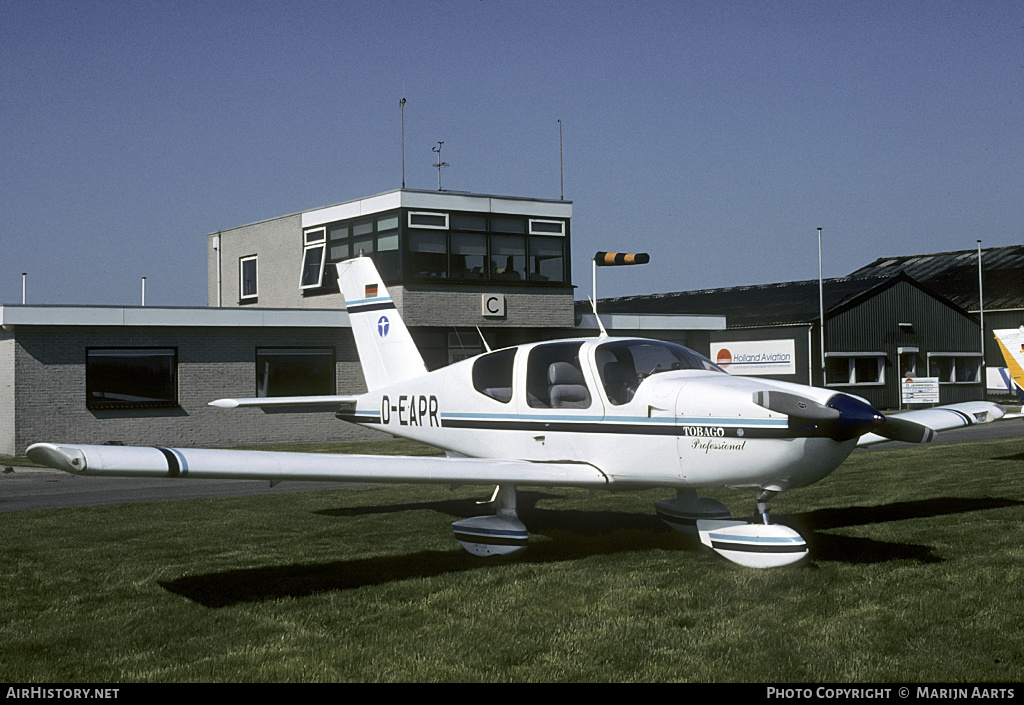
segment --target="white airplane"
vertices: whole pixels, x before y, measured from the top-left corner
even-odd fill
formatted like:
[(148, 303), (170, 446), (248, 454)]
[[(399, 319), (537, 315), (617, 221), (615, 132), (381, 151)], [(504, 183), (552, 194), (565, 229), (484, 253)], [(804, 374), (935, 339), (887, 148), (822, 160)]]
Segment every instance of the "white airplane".
[[(727, 559), (749, 567), (785, 566), (808, 554), (805, 540), (793, 529), (770, 521), (766, 502), (777, 493), (813, 484), (835, 470), (857, 446), (890, 440), (927, 442), (936, 431), (1000, 419), (1006, 411), (995, 403), (971, 402), (885, 417), (865, 401), (846, 393), (781, 382), (730, 376), (706, 358), (682, 346), (655, 340), (602, 336), (542, 342), (492, 351), (429, 373), (371, 259), (357, 258), (336, 265), (368, 391), (359, 395), (234, 399), (210, 402), (218, 407), (269, 406), (321, 404), (335, 409), (339, 419), (447, 450), (448, 457), (402, 457), (38, 443), (26, 451), (33, 461), (79, 475), (149, 477), (228, 478), (280, 481), (345, 481), (495, 486), (491, 514), (453, 522), (455, 537), (470, 552), (481, 556), (510, 554), (525, 548), (529, 535), (516, 510), (517, 486), (574, 487), (609, 491), (660, 488), (675, 490), (675, 497), (655, 503), (658, 516), (675, 529), (698, 534), (702, 542)], [(696, 493), (697, 488), (747, 488), (754, 494), (760, 516), (752, 521), (734, 520), (724, 504)]]
[(1011, 389), (1024, 404), (1024, 324), (1017, 329), (1006, 329), (993, 331), (1007, 366), (1010, 379)]

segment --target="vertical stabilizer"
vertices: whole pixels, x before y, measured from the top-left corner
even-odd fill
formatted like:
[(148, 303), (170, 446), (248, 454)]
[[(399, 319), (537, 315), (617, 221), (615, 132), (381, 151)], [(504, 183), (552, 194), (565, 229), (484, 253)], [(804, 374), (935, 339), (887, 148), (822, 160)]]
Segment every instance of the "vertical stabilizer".
[(425, 374), (427, 370), (422, 358), (379, 275), (372, 260), (364, 256), (336, 264), (340, 283), (368, 390), (374, 390)]
[(1024, 404), (1024, 325), (1017, 329), (1006, 329), (993, 331), (1009, 371), (1012, 389)]

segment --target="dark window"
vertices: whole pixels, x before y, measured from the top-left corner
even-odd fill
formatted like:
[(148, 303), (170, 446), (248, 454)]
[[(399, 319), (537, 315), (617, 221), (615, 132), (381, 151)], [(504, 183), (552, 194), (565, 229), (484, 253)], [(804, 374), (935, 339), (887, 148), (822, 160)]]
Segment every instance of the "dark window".
[(459, 279), (469, 278), (474, 279), (484, 278), (488, 277), (487, 258), (487, 238), (485, 234), (467, 233), (451, 233), (451, 277)]
[(513, 367), (516, 351), (514, 347), (481, 356), (473, 363), (473, 380), (474, 388), (482, 394), (504, 403), (510, 402), (512, 398), (513, 374)]
[(852, 380), (850, 366), (848, 358), (826, 357), (826, 384), (849, 384)]
[(240, 299), (253, 299), (258, 297), (258, 265), (256, 256), (248, 256), (240, 259)]
[(944, 353), (934, 353), (929, 356), (929, 376), (938, 378), (941, 383), (975, 383), (981, 380), (981, 357), (972, 355), (960, 355)]
[(399, 216), (393, 213), (384, 216), (378, 217), (376, 221), (377, 229), (378, 232), (383, 232), (391, 230), (397, 230), (399, 226)]
[(529, 241), (530, 255), (530, 281), (541, 281), (560, 282), (564, 281), (564, 239), (553, 237), (531, 237)]
[(591, 404), (591, 397), (585, 381), (578, 355), (583, 341), (539, 345), (531, 350), (527, 366), (527, 398), (529, 406), (536, 408), (589, 408)]
[(409, 212), (409, 226), (421, 228), (444, 229), (448, 229), (448, 213)]
[(826, 357), (826, 385), (877, 385), (884, 384), (885, 355), (881, 353), (875, 354), (853, 354), (849, 355), (829, 353)]
[(347, 225), (339, 225), (335, 224), (330, 227), (328, 231), (329, 249), (329, 261), (334, 263), (346, 260), (351, 257), (350, 251), (349, 228)]
[(300, 274), (300, 289), (306, 289), (319, 288), (323, 283), (323, 277), (326, 255), (327, 230), (324, 226), (304, 231), (304, 244), (302, 266)]
[(86, 350), (86, 406), (90, 409), (118, 409), (174, 407), (178, 406), (177, 386), (177, 354), (175, 348), (91, 348)]
[(304, 243), (301, 288), (319, 290), (311, 293), (323, 293), (333, 285), (333, 270), (325, 270), (325, 265), (362, 255), (373, 259), (385, 283), (409, 280), (489, 281), (504, 284), (519, 283), (564, 285), (569, 279), (568, 221), (466, 212), (451, 213), (401, 210), (320, 226), (304, 231)]
[(335, 354), (333, 348), (257, 348), (256, 353), (257, 397), (330, 395), (335, 393)]
[(300, 288), (304, 289), (320, 287), (323, 279), (325, 246), (324, 244), (306, 247), (304, 251), (302, 271), (300, 283)]
[(530, 219), (530, 234), (541, 234), (564, 235), (564, 229), (565, 225), (564, 221), (554, 221)]
[(466, 230), (486, 232), (487, 228), (487, 216), (471, 214), (451, 214), (451, 227), (455, 230)]
[(526, 245), (524, 236), (502, 235), (496, 235), (491, 237), (491, 277), (496, 280), (517, 281), (526, 281)]
[(409, 234), (410, 274), (415, 277), (442, 278), (447, 277), (447, 236), (446, 232), (416, 231)]
[(855, 370), (855, 377), (858, 383), (875, 383), (880, 381), (880, 375), (881, 369), (878, 358), (855, 358), (854, 362)]
[(490, 220), (490, 228), (491, 232), (522, 234), (526, 234), (526, 221), (522, 218), (493, 216)]
[(375, 256), (375, 263), (383, 281), (389, 281), (400, 277), (400, 268), (401, 256), (399, 242), (399, 235), (397, 231), (378, 234), (377, 243), (377, 252)]

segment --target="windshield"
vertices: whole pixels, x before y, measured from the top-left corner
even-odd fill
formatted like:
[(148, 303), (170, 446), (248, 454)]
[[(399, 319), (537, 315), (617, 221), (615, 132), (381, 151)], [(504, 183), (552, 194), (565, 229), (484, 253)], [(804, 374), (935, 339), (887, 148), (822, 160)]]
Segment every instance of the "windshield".
[(683, 346), (666, 342), (647, 340), (619, 340), (600, 345), (595, 352), (598, 371), (608, 399), (614, 405), (622, 405), (631, 401), (639, 385), (645, 378), (660, 372), (676, 370), (700, 370), (725, 372), (709, 359)]

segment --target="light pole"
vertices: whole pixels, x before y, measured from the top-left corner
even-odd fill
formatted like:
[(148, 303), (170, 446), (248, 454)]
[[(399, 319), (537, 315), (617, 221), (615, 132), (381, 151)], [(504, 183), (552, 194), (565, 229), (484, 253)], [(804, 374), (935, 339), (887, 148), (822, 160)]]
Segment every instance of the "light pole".
[(820, 359), (821, 381), (823, 388), (825, 385), (825, 342), (824, 323), (823, 290), (822, 257), (822, 227), (817, 227), (818, 239), (818, 253), (819, 275), (819, 315), (820, 345)]
[(981, 378), (983, 394), (987, 388), (987, 376), (985, 360), (985, 344), (986, 340), (985, 336), (984, 313), (983, 291), (982, 284), (982, 250), (981, 245), (982, 241), (977, 239), (978, 247), (978, 271), (979, 293), (980, 326), (981, 348), (981, 362), (979, 372)]

